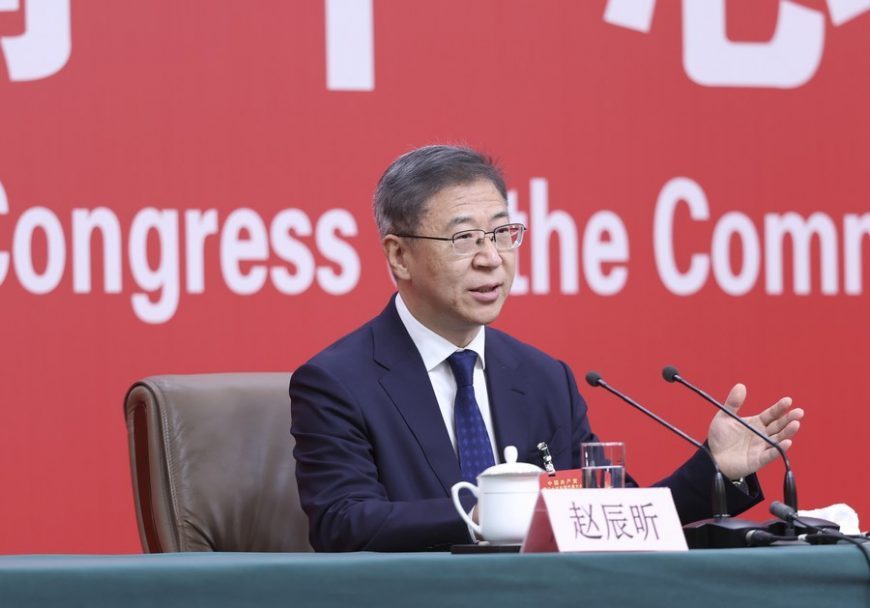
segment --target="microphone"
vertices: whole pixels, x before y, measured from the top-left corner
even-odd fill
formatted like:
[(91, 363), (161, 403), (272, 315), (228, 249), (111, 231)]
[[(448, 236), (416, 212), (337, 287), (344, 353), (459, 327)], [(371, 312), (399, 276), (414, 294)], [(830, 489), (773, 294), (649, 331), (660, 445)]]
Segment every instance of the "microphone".
[(798, 509), (796, 484), (790, 463), (784, 451), (779, 444), (746, 422), (742, 418), (720, 403), (704, 391), (685, 380), (674, 366), (665, 366), (662, 371), (663, 378), (670, 383), (676, 382), (688, 388), (719, 409), (761, 439), (770, 446), (777, 450), (784, 463), (786, 470), (784, 481), (784, 501), (794, 509)]
[(817, 526), (812, 524), (813, 518), (803, 518), (799, 517), (795, 509), (790, 506), (774, 500), (769, 507), (771, 514), (793, 526), (796, 523), (814, 532), (819, 536), (832, 538), (849, 542), (858, 547), (870, 568), (870, 554), (861, 542), (867, 542), (866, 540), (860, 541), (829, 527)]
[(773, 501), (769, 508), (770, 512), (776, 517), (785, 521), (789, 521), (790, 522), (797, 518), (797, 514), (795, 509), (789, 505), (784, 504), (778, 501)]
[(713, 519), (690, 523), (683, 527), (688, 545), (693, 548), (746, 547), (746, 531), (752, 529), (759, 530), (760, 526), (751, 522), (732, 518), (728, 515), (727, 510), (725, 478), (708, 448), (673, 425), (669, 423), (630, 397), (610, 385), (596, 371), (589, 371), (584, 379), (592, 386), (603, 388), (654, 420), (707, 454), (715, 470), (712, 493)]
[(784, 536), (770, 533), (764, 530), (753, 529), (747, 532), (745, 536), (746, 543), (748, 547), (765, 546), (769, 546), (779, 542), (785, 544), (793, 544), (797, 543), (804, 544), (809, 544), (799, 540), (797, 536)]
[[(678, 382), (697, 394), (743, 426), (777, 451), (782, 459), (786, 469), (783, 487), (785, 503), (795, 512), (798, 508), (797, 493), (794, 475), (789, 461), (782, 447), (768, 436), (746, 422), (739, 416), (701, 389), (695, 386), (683, 378), (674, 366), (665, 366), (662, 371), (663, 378), (670, 383)], [(783, 530), (780, 522), (767, 522), (772, 531), (780, 531), (789, 536), (795, 533), (794, 522), (789, 519), (781, 518), (786, 524)], [(840, 528), (834, 523), (820, 518), (809, 518), (813, 525), (820, 528), (835, 529)], [(805, 527), (797, 532), (803, 532), (809, 528)]]

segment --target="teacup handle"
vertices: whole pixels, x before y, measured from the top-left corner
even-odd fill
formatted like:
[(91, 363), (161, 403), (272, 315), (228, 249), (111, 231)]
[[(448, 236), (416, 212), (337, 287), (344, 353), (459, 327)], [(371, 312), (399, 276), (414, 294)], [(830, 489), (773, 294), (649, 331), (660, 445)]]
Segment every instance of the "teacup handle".
[(464, 488), (470, 490), (479, 501), (479, 489), (474, 485), (466, 481), (461, 481), (452, 486), (451, 491), (454, 506), (461, 517), (466, 523), (479, 537), (483, 537), (481, 526), (473, 521), (470, 516), (465, 510), (459, 499), (459, 491)]

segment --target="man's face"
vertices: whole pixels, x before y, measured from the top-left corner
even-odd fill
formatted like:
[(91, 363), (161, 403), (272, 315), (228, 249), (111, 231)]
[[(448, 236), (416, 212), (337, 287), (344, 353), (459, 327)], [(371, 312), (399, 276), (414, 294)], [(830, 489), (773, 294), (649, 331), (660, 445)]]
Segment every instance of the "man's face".
[[(490, 323), (497, 318), (508, 295), (514, 275), (516, 250), (498, 251), (490, 238), (484, 239), (484, 245), (476, 253), (462, 256), (455, 253), (451, 241), (399, 238), (397, 245), (403, 265), (403, 272), (398, 273), (400, 293), (414, 316), (429, 328), (459, 346), (465, 346), (474, 336), (478, 327)], [(487, 179), (465, 184), (450, 186), (438, 192), (428, 201), (427, 210), (414, 234), (426, 236), (449, 237), (462, 230), (481, 229), (488, 231), (509, 222), (507, 204), (495, 186)]]

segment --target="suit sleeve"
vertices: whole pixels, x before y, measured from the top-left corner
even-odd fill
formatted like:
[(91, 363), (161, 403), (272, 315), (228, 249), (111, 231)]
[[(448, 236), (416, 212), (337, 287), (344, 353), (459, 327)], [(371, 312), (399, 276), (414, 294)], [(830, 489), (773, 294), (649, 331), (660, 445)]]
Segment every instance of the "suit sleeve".
[[(678, 469), (672, 474), (654, 485), (671, 489), (676, 508), (683, 524), (689, 523), (712, 517), (712, 489), (715, 470), (707, 453), (699, 449)], [(730, 515), (737, 515), (764, 499), (756, 474), (754, 474), (746, 478), (749, 492), (744, 492), (730, 483), (726, 483), (726, 499)]]
[(565, 363), (560, 361), (567, 383), (567, 389), (571, 406), (572, 437), (568, 452), (571, 462), (563, 464), (564, 468), (580, 468), (580, 447), (582, 443), (601, 441), (592, 431), (588, 417), (588, 408), (584, 398), (579, 391), (573, 373)]
[[(303, 509), (309, 515), (310, 541), (316, 551), (418, 551), (430, 549), (444, 549), (451, 544), (471, 542), (468, 529), (457, 513), (450, 497), (402, 501), (391, 500), (380, 481), (374, 451), (362, 412), (351, 391), (325, 369), (309, 364), (297, 370), (291, 377), (290, 390), (292, 418), (291, 431), (295, 438), (296, 475)], [(462, 496), (464, 505), (469, 511), (474, 500), (472, 496)]]

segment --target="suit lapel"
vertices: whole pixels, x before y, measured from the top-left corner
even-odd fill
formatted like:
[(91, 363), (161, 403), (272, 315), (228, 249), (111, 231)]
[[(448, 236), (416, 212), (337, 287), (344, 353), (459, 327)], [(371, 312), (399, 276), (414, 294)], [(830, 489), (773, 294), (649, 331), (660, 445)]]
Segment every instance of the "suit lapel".
[(513, 445), (518, 448), (520, 461), (528, 458), (534, 447), (530, 442), (546, 440), (546, 438), (537, 439), (530, 437), (530, 416), (527, 390), (513, 351), (498, 332), (487, 329), (486, 342), (486, 374), (490, 404), (496, 435), (496, 443), (502, 459), (505, 446)]
[(462, 478), (457, 458), (449, 438), (430, 380), (419, 353), (396, 312), (395, 305), (392, 300), (385, 310), (376, 318), (372, 328), (374, 345), (374, 360), (386, 369), (379, 382), (403, 418), (422, 449), (424, 455), (448, 495), (452, 486)]

